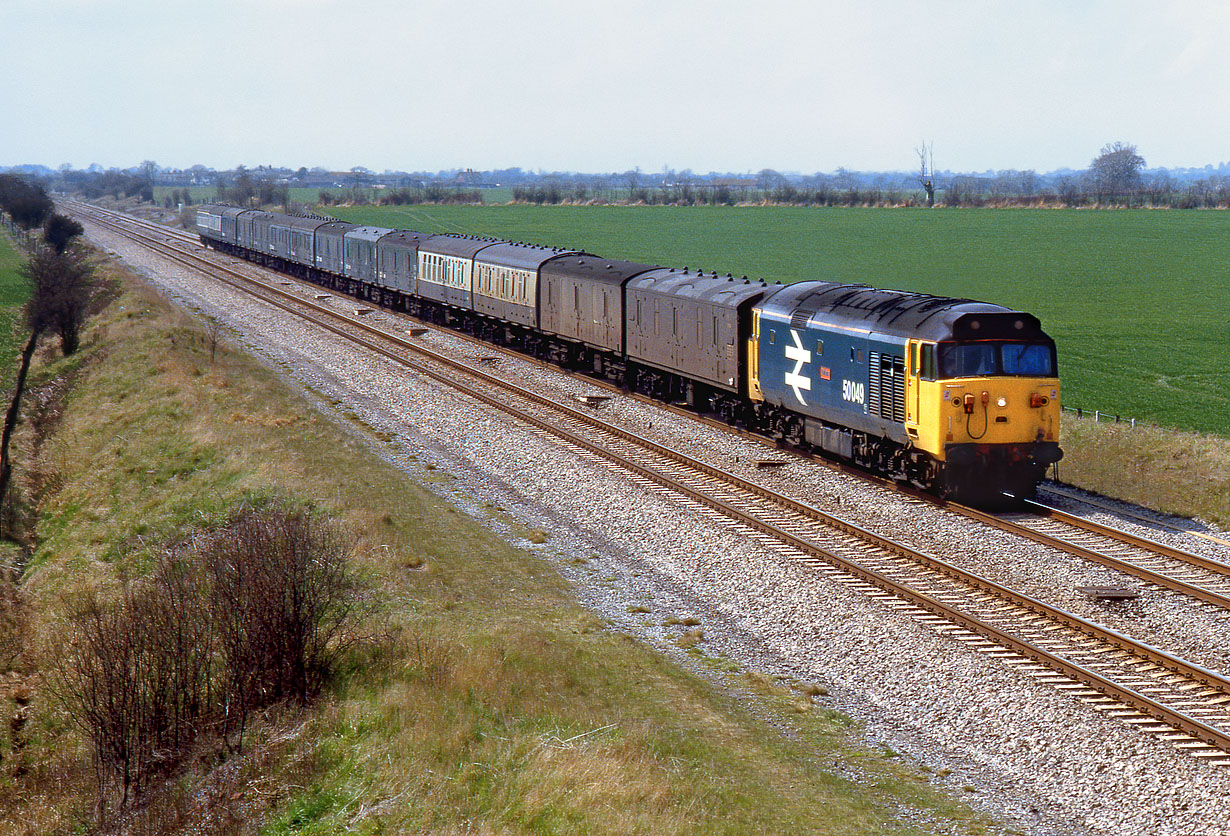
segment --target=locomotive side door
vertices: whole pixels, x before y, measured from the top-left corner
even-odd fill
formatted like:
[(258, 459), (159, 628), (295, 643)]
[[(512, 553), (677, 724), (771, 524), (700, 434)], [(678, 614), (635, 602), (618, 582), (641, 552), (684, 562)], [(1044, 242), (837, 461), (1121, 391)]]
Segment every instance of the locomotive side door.
[(912, 438), (917, 439), (920, 419), (920, 343), (916, 340), (908, 340), (906, 352), (906, 424), (907, 434)]

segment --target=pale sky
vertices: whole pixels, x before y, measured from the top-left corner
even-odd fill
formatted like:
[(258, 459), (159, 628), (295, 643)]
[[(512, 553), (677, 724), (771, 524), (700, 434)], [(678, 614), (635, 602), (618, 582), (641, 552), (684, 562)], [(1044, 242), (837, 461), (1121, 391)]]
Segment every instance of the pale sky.
[(1230, 1), (1201, 0), (541, 0), (0, 0), (0, 166), (20, 164), (126, 167), (151, 159), (166, 167), (275, 165), (434, 171), (449, 168), (603, 171), (756, 171), (913, 170), (917, 145), (929, 140), (939, 170), (1084, 168), (1109, 141), (1133, 142), (1150, 167), (1204, 166), (1230, 159)]

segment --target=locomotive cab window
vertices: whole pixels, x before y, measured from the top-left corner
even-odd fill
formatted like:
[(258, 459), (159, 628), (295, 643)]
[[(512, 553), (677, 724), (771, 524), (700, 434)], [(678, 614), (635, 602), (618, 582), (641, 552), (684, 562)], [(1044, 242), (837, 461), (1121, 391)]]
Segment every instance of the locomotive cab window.
[(1001, 375), (1050, 377), (1055, 375), (1054, 345), (1041, 343), (1022, 343), (987, 341), (974, 343), (955, 343), (941, 344), (939, 350), (939, 372), (942, 377), (951, 378)]
[(923, 345), (921, 349), (921, 354), (920, 375), (923, 380), (936, 381), (937, 377), (935, 345)]

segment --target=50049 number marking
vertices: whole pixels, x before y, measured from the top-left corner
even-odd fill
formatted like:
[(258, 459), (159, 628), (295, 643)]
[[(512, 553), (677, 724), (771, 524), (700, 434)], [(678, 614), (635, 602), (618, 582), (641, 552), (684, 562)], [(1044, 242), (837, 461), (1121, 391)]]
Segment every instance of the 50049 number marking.
[(844, 401), (860, 404), (861, 405), (865, 403), (865, 384), (861, 382), (857, 382), (848, 380), (842, 380), (842, 397)]

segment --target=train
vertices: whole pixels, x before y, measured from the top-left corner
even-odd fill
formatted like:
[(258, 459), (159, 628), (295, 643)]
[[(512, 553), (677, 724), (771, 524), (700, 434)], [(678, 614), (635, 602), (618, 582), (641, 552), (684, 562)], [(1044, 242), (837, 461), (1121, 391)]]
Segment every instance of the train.
[(1029, 313), (989, 303), (820, 280), (781, 284), (603, 257), (580, 249), (556, 248), (480, 236), (412, 231), (356, 224), (314, 215), (292, 215), (208, 203), (198, 208), (196, 221), (202, 244), (440, 326), (456, 329), (660, 400), (675, 403), (768, 436), (784, 446), (817, 451), (950, 500), (986, 508), (1011, 507), (1032, 496), (1049, 466), (1059, 461), (1060, 390), (1055, 343)]

